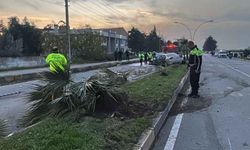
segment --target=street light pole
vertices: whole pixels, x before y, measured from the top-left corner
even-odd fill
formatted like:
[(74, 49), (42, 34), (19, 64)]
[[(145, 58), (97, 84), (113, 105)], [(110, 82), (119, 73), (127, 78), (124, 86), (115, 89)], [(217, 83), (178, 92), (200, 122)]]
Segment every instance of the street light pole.
[(191, 30), (186, 24), (179, 22), (174, 22), (174, 23), (182, 25), (188, 30), (190, 34), (190, 38), (191, 40), (195, 40), (195, 36), (197, 32), (200, 28), (202, 25), (209, 23), (214, 22), (213, 20), (208, 20), (210, 21), (206, 21), (200, 24), (194, 31), (193, 35), (192, 36), (192, 31)]
[(197, 32), (200, 28), (202, 25), (209, 23), (214, 22), (213, 20), (208, 20), (210, 21), (206, 21), (200, 24), (195, 30), (193, 35), (193, 39), (191, 40), (195, 40), (195, 36)]
[(190, 28), (185, 24), (180, 22), (174, 22), (174, 23), (182, 25), (189, 31), (191, 41), (193, 39), (192, 36), (192, 32)]
[(68, 50), (68, 59), (70, 64), (71, 62), (71, 47), (70, 39), (70, 35), (69, 31), (70, 33), (69, 18), (69, 11), (68, 6), (69, 8), (68, 1), (69, 0), (65, 0), (65, 10), (66, 24), (66, 37), (67, 39), (66, 50)]

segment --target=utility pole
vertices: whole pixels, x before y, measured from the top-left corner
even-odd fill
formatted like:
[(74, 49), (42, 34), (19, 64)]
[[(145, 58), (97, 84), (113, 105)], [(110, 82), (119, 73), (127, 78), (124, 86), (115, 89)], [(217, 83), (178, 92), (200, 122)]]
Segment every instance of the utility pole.
[(159, 38), (159, 52), (161, 52), (161, 37), (159, 35), (158, 40)]
[(70, 33), (69, 18), (69, 9), (68, 9), (69, 7), (68, 2), (69, 4), (69, 0), (65, 0), (65, 12), (66, 16), (65, 14), (66, 18), (66, 37), (67, 39), (66, 50), (68, 50), (68, 60), (70, 64), (72, 60), (70, 59), (72, 59), (71, 56), (72, 56), (71, 51), (70, 35), (69, 31)]
[(0, 37), (3, 33), (3, 22), (4, 21), (0, 20)]

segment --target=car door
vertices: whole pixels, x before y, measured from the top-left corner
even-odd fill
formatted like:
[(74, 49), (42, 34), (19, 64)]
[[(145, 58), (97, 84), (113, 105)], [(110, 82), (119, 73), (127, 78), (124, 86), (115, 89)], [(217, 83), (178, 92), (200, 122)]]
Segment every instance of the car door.
[(176, 57), (176, 63), (181, 63), (182, 61), (182, 59), (177, 53), (175, 57)]
[(172, 57), (171, 62), (173, 63), (177, 63), (178, 62), (178, 58), (175, 54), (171, 54), (170, 57), (171, 59)]

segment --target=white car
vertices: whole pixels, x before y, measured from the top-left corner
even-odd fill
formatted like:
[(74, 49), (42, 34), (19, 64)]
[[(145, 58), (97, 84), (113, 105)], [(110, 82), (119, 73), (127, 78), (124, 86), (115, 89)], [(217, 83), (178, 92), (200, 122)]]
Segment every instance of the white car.
[(165, 54), (166, 58), (166, 59), (168, 63), (169, 64), (180, 64), (184, 61), (182, 57), (179, 55), (175, 53), (167, 53)]
[(227, 58), (227, 54), (223, 53), (219, 53), (218, 56), (218, 58)]

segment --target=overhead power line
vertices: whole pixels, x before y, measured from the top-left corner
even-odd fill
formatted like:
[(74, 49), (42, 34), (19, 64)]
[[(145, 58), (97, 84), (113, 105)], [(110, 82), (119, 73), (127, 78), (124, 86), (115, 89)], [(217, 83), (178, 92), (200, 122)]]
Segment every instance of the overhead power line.
[[(87, 13), (93, 19), (97, 21), (97, 22), (101, 22), (99, 21), (102, 20), (102, 22), (109, 25), (111, 24), (115, 24), (120, 25), (121, 21), (123, 23), (127, 23), (131, 26), (134, 26), (128, 22), (130, 22), (128, 19), (131, 17), (128, 17), (118, 10), (110, 5), (107, 1), (103, 0), (98, 0), (96, 1), (87, 1), (89, 2), (81, 1), (77, 1), (71, 4), (75, 7), (74, 8), (79, 12), (80, 10), (82, 15), (83, 13), (85, 17)], [(85, 3), (82, 3), (83, 2)], [(112, 15), (109, 15), (110, 14)], [(114, 18), (111, 18), (112, 17)]]
[[(120, 19), (121, 20), (126, 23), (130, 25), (132, 27), (133, 26), (130, 22), (129, 24), (129, 20), (127, 20), (132, 18), (129, 16), (128, 16), (122, 12), (115, 8), (110, 4), (111, 3), (106, 1), (108, 0), (98, 0), (102, 5), (106, 7), (116, 15), (114, 16), (118, 16)], [(126, 20), (123, 19), (126, 18)]]
[(77, 7), (81, 10), (86, 10), (92, 14), (93, 14), (98, 17), (107, 21), (106, 22), (108, 21), (109, 24), (116, 24), (119, 25), (117, 24), (119, 23), (115, 22), (109, 18), (108, 19), (107, 15), (100, 11), (102, 11), (102, 10), (95, 8), (96, 9), (91, 9), (91, 6), (86, 5), (88, 3), (85, 3), (85, 5), (81, 3), (80, 2), (78, 2), (74, 4), (78, 4), (75, 6)]
[(116, 18), (117, 20), (122, 20), (120, 21), (125, 22), (123, 19), (121, 19), (121, 17), (124, 18), (124, 16), (119, 17), (121, 16), (117, 16), (117, 13), (113, 11), (105, 5), (100, 4), (98, 1), (89, 1), (93, 4), (96, 4), (94, 5), (108, 13), (109, 14), (110, 14)]
[(130, 18), (127, 16), (127, 15), (115, 8), (108, 2), (105, 0), (99, 0), (99, 2), (100, 2), (104, 5), (110, 8), (114, 13), (118, 14), (122, 17)]
[[(79, 15), (80, 14), (86, 17), (90, 19), (95, 20), (95, 21), (100, 23), (103, 24), (110, 25), (110, 23), (107, 23), (107, 22), (96, 17), (97, 16), (90, 15), (80, 9), (74, 8), (76, 7), (71, 7), (72, 10), (75, 10), (71, 12), (74, 12), (74, 14)], [(79, 14), (75, 13), (74, 11), (77, 11)]]
[(110, 21), (106, 16), (106, 15), (101, 12), (97, 11), (99, 12), (93, 10), (97, 10), (95, 9), (91, 9), (91, 7), (84, 6), (84, 5), (78, 2), (77, 3), (75, 3), (79, 5), (75, 5), (81, 10), (83, 9), (88, 11), (92, 13), (93, 14), (95, 14), (95, 16), (101, 18), (103, 20), (104, 17), (105, 19), (104, 20)]
[(105, 17), (106, 15), (96, 9), (91, 8), (91, 7), (86, 5), (86, 2), (85, 5), (80, 2), (76, 2), (76, 4), (79, 4), (77, 5), (83, 9), (87, 10), (99, 16), (100, 14), (101, 17)]

